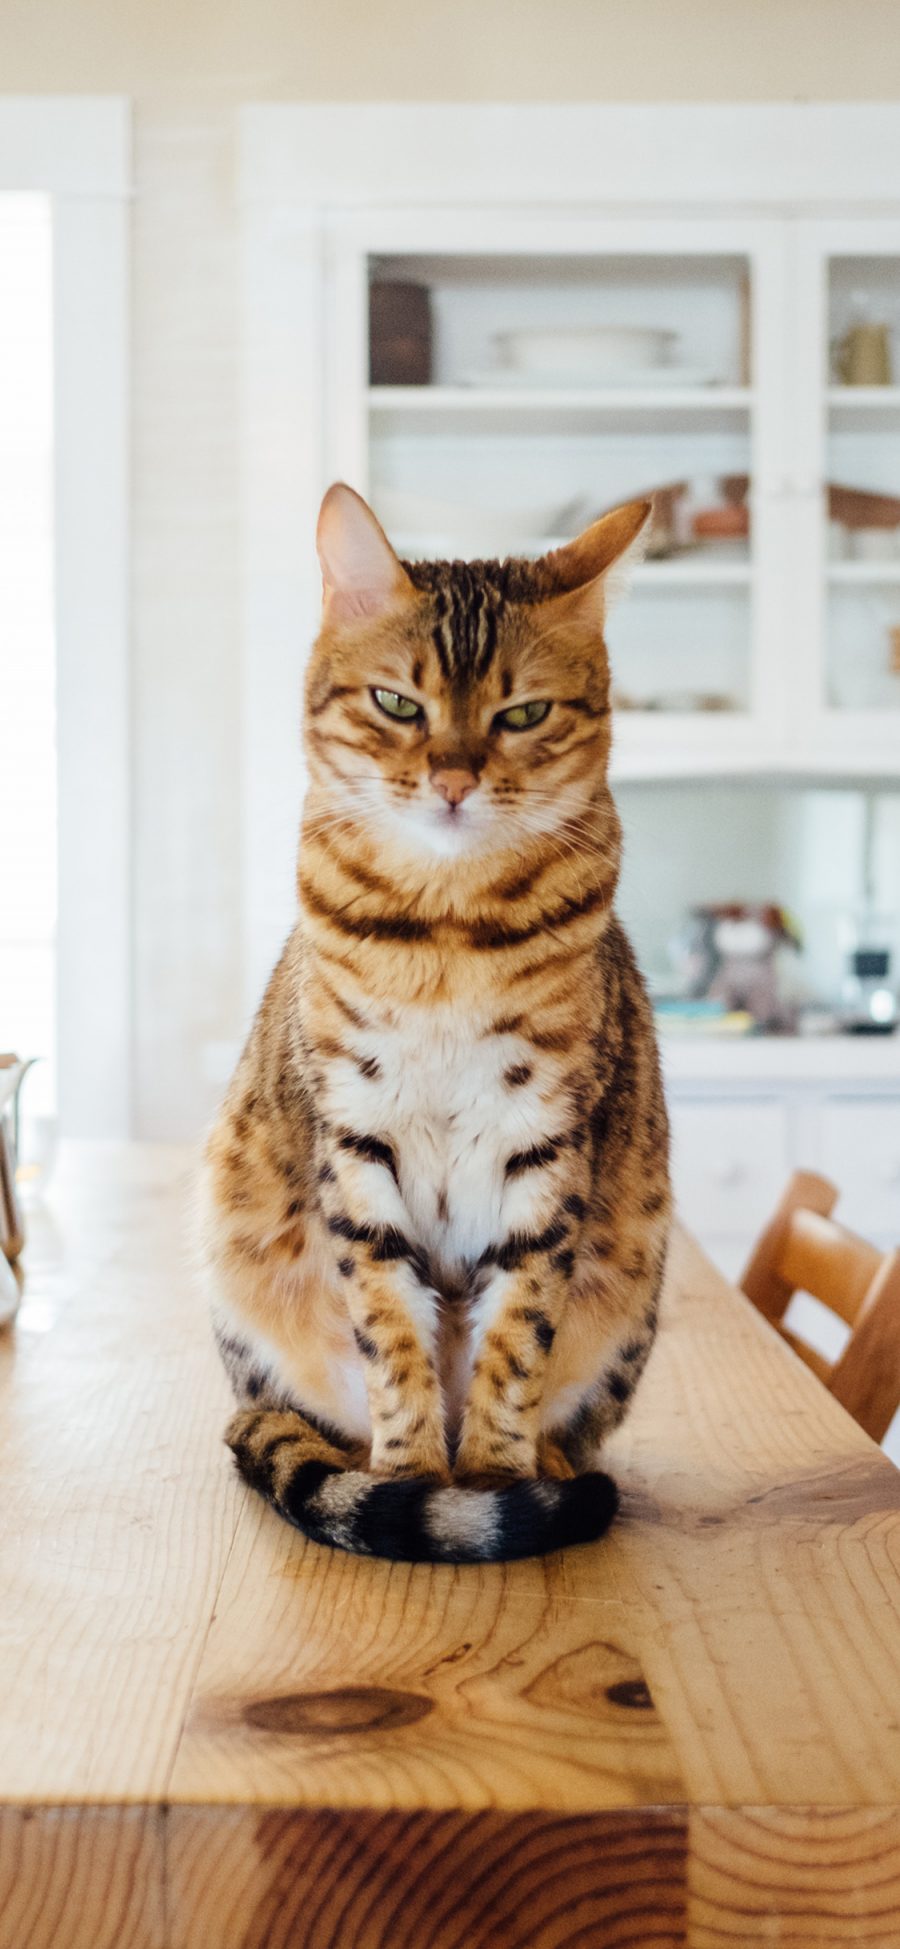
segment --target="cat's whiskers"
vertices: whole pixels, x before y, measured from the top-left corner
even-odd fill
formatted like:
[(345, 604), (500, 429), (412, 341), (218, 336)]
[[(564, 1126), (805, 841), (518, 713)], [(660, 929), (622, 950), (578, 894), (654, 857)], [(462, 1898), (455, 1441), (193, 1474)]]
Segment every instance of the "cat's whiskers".
[[(530, 805), (526, 802), (519, 815), (522, 823), (538, 836), (561, 839), (587, 839), (593, 848), (613, 862), (617, 856), (616, 851), (600, 843), (597, 822), (574, 812), (566, 813), (549, 833), (544, 823), (533, 823), (529, 818)], [(547, 804), (554, 805), (553, 799), (548, 795)]]
[(564, 863), (574, 856), (588, 863), (595, 872), (598, 863), (608, 869), (614, 870), (617, 863), (615, 857), (596, 847), (588, 846), (577, 840), (564, 841), (560, 836), (551, 836), (541, 830), (538, 835), (547, 847), (551, 847), (555, 858)]
[[(489, 802), (491, 829), (495, 836), (492, 850), (494, 854), (513, 851), (525, 840), (549, 849), (554, 859), (562, 865), (576, 859), (593, 872), (600, 868), (606, 872), (616, 870), (617, 853), (599, 841), (596, 822), (584, 814), (567, 811), (562, 821), (556, 826), (559, 804), (556, 795), (539, 790), (526, 792), (513, 811)], [(307, 818), (305, 829), (308, 835), (336, 839), (340, 854), (340, 839), (359, 840), (359, 817), (346, 809), (319, 807)], [(366, 793), (368, 830), (386, 831), (385, 807), (377, 794)], [(350, 910), (367, 896), (363, 888), (344, 903), (344, 910)], [(537, 809), (542, 804), (554, 812), (554, 823), (550, 825)], [(409, 906), (414, 903), (417, 893), (413, 890), (408, 893)], [(430, 867), (432, 856), (427, 856)]]
[[(572, 844), (572, 850), (582, 849), (592, 856), (596, 857), (611, 870), (617, 870), (619, 863), (617, 853), (607, 851), (594, 843), (585, 848), (583, 839), (576, 837)], [(629, 871), (630, 882), (633, 888), (642, 893), (652, 890), (649, 880), (635, 875), (633, 867)], [(540, 829), (538, 836), (544, 839), (550, 838), (544, 829)]]

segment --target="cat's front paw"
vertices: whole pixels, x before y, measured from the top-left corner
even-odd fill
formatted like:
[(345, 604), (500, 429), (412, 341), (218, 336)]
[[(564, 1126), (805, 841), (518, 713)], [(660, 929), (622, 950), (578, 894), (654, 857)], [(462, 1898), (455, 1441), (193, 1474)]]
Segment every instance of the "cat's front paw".
[(483, 1430), (477, 1417), (470, 1416), (464, 1428), (454, 1471), (455, 1481), (466, 1484), (490, 1481), (492, 1485), (517, 1479), (533, 1479), (539, 1473), (535, 1441), (518, 1429), (505, 1431), (489, 1425)]
[(385, 1479), (412, 1478), (429, 1480), (438, 1483), (449, 1483), (451, 1477), (444, 1438), (435, 1434), (430, 1438), (389, 1436), (385, 1439), (373, 1441), (369, 1466), (371, 1474)]

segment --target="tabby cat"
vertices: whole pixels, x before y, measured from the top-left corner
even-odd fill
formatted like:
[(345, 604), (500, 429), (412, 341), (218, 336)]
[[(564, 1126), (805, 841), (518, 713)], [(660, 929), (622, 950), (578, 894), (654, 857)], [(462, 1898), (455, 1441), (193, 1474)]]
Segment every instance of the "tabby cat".
[(208, 1147), (204, 1181), (205, 1230), (218, 1343), (240, 1405), (225, 1434), (242, 1476), (307, 1536), (353, 1551), (409, 1560), (508, 1559), (598, 1537), (616, 1512), (615, 1484), (594, 1466), (598, 1446), (623, 1417), (652, 1345), (670, 1215), (666, 1119), (650, 1012), (629, 946), (614, 912), (621, 832), (607, 782), (611, 705), (603, 623), (612, 585), (649, 517), (647, 502), (622, 506), (540, 561), (400, 563), (365, 501), (339, 484), (326, 494), (317, 531), (325, 610), (305, 681), (305, 741), (309, 778), (300, 845), (297, 922), (271, 980)]

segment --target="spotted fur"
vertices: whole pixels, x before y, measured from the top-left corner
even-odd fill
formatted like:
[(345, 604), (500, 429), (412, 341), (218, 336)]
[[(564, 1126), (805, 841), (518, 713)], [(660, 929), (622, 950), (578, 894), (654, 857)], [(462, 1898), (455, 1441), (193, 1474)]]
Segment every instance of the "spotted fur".
[[(599, 1446), (624, 1415), (652, 1345), (669, 1223), (666, 1119), (647, 997), (614, 910), (621, 833), (606, 779), (610, 744), (609, 673), (602, 626), (612, 578), (647, 517), (643, 503), (619, 510), (543, 562), (399, 564), (369, 512), (348, 489), (331, 489), (320, 524), (326, 612), (307, 670), (304, 721), (309, 780), (298, 863), (298, 919), (267, 991), (208, 1148), (203, 1201), (218, 1341), (239, 1405), (226, 1435), (243, 1476), (306, 1535), (347, 1549), (403, 1558), (461, 1561), (536, 1553), (600, 1535), (615, 1511), (615, 1487), (595, 1465)], [(519, 732), (498, 719), (529, 698), (551, 703), (544, 721)], [(384, 715), (375, 691), (411, 700), (417, 715), (403, 722)], [(444, 800), (446, 779), (467, 780), (464, 801)]]

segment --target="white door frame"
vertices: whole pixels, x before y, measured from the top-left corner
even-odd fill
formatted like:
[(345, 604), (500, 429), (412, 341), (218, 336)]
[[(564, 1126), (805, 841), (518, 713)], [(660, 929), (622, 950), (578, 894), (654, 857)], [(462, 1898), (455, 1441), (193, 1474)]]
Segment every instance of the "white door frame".
[(57, 681), (59, 903), (57, 937), (57, 1021), (60, 1122), (65, 1135), (122, 1137), (131, 1129), (131, 851), (128, 586), (128, 305), (131, 172), (129, 103), (121, 97), (0, 97), (0, 192), (41, 193), (51, 200), (53, 239), (54, 371), (54, 538)]

